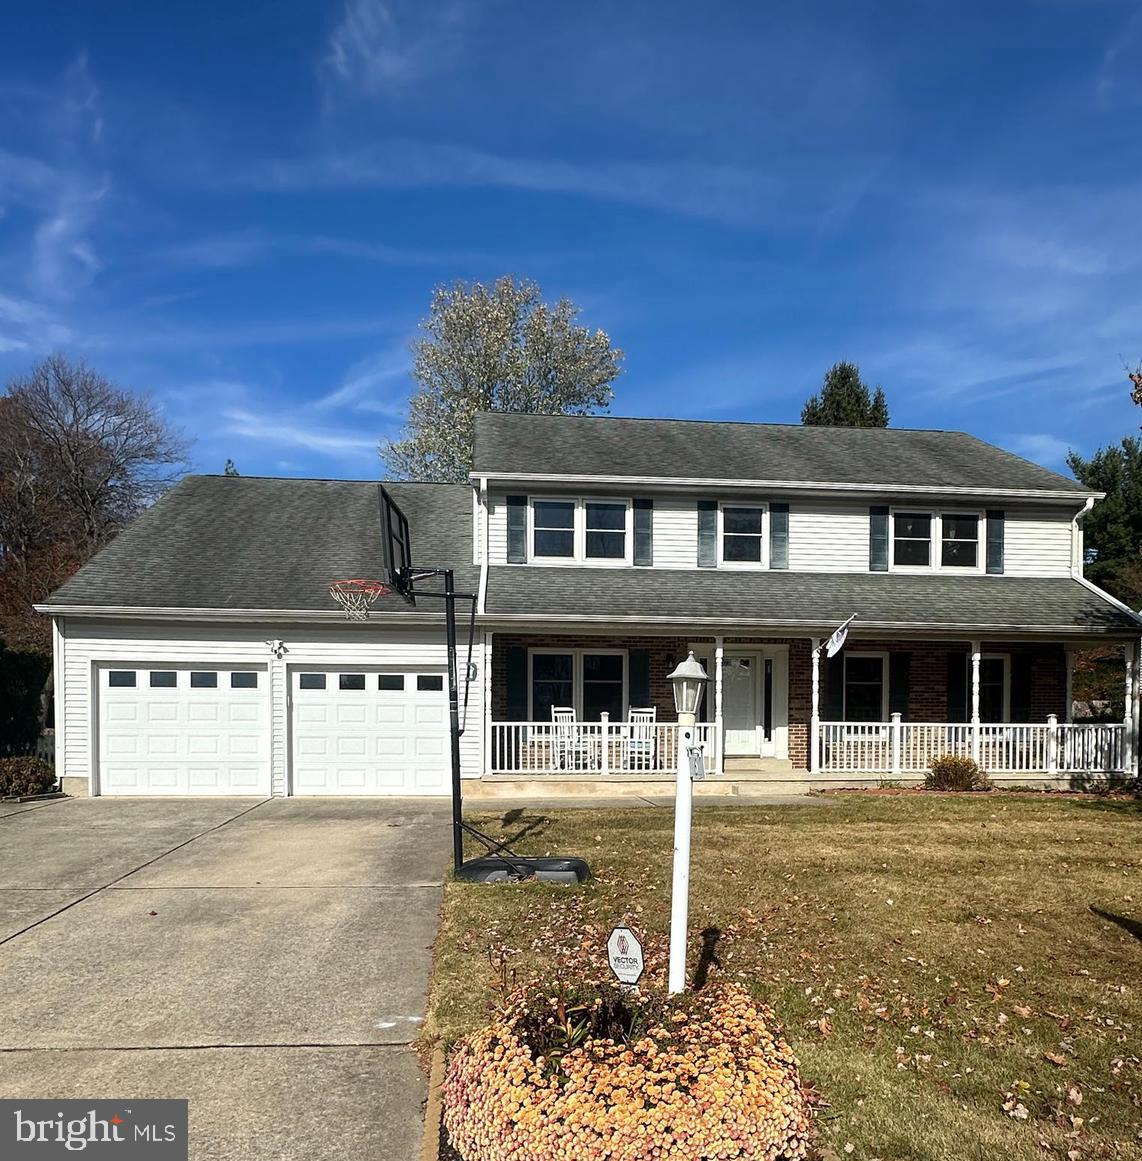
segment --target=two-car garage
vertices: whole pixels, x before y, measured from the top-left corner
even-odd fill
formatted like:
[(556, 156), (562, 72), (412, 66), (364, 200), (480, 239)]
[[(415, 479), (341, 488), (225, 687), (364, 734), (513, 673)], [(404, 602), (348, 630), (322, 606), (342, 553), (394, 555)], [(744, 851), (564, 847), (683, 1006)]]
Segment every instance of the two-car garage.
[[(270, 795), (273, 787), (274, 713), (271, 675), (268, 666), (153, 663), (144, 665), (103, 664), (96, 667), (98, 742), (97, 792), (115, 795)], [(286, 667), (287, 694), (284, 718), (289, 764), (284, 792), (302, 795), (437, 795), (448, 793), (449, 757), (447, 701), (443, 673), (400, 669), (301, 665)]]

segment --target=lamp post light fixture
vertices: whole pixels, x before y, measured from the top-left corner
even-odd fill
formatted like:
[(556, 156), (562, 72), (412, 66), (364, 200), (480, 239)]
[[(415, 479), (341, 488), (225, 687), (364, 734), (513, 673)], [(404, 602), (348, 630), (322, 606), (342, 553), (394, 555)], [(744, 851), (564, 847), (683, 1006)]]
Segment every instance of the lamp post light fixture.
[(701, 775), (704, 758), (700, 747), (695, 745), (696, 719), (709, 676), (691, 651), (670, 675), (679, 725), (678, 735), (676, 791), (668, 987), (670, 994), (680, 994), (685, 988), (693, 778)]

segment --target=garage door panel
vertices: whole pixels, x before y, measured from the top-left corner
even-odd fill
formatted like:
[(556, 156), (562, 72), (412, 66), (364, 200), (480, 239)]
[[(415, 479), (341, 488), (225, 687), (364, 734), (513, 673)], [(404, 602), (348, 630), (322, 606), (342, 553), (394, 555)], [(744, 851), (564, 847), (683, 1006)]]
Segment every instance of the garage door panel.
[[(269, 723), (266, 682), (256, 674), (254, 687), (231, 688), (228, 667), (197, 666), (172, 670), (169, 666), (142, 666), (128, 672), (117, 668), (118, 679), (113, 685), (105, 669), (98, 672), (99, 788), (105, 794), (254, 794), (270, 792)], [(163, 675), (153, 685), (150, 674), (160, 668)], [(121, 680), (125, 671), (133, 677), (133, 682)]]
[(443, 689), (419, 689), (416, 672), (400, 674), (385, 669), (383, 689), (378, 671), (365, 671), (363, 688), (359, 666), (344, 683), (340, 670), (291, 670), (293, 781), (295, 794), (446, 794), (449, 774), (447, 706)]

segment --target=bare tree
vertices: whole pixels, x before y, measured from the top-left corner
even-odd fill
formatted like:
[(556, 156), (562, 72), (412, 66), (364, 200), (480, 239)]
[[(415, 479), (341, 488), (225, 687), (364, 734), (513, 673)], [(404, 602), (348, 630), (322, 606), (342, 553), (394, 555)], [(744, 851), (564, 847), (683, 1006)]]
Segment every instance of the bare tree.
[(18, 552), (27, 551), (39, 543), (68, 540), (90, 551), (98, 547), (162, 493), (185, 468), (186, 445), (179, 434), (171, 429), (148, 398), (121, 390), (89, 367), (54, 354), (35, 367), (29, 375), (12, 380), (0, 408), (0, 463), (15, 495), (14, 518), (20, 523), (18, 528), (0, 527), (0, 538)]
[(31, 603), (38, 602), (176, 480), (184, 466), (186, 447), (180, 435), (172, 430), (149, 399), (121, 390), (89, 367), (54, 354), (25, 376), (12, 380), (0, 402), (0, 640), (40, 649), (51, 639), (45, 622), (31, 611)]

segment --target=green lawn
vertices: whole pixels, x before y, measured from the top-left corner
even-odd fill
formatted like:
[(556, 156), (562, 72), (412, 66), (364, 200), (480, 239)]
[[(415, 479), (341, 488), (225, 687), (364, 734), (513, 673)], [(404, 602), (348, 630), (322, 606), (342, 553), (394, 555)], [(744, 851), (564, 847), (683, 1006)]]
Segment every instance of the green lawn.
[[(742, 982), (773, 1007), (823, 1105), (819, 1120), (823, 1155), (859, 1158), (1142, 1158), (1142, 1076), (1138, 1030), (1142, 1012), (1142, 803), (995, 793), (975, 796), (844, 796), (823, 805), (695, 808), (689, 970)], [(522, 853), (582, 854), (598, 878), (587, 888), (447, 885), (425, 1038), (451, 1042), (489, 1018), (503, 977), (566, 974), (579, 961), (605, 962), (604, 941), (611, 926), (626, 920), (645, 940), (655, 981), (664, 985), (672, 838), (672, 811), (649, 809), (528, 811), (471, 815), (472, 820)]]

